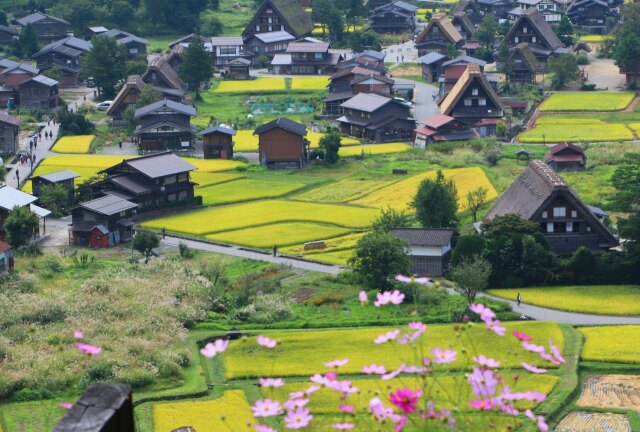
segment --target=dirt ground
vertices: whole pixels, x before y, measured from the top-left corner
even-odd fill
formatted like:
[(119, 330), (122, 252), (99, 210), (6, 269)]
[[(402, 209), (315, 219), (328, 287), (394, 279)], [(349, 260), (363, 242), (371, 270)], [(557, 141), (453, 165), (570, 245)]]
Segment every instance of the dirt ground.
[(588, 82), (595, 84), (598, 90), (618, 91), (625, 89), (625, 79), (624, 75), (620, 74), (618, 68), (612, 59), (599, 59), (590, 55), (590, 64), (586, 66), (585, 73), (588, 78)]

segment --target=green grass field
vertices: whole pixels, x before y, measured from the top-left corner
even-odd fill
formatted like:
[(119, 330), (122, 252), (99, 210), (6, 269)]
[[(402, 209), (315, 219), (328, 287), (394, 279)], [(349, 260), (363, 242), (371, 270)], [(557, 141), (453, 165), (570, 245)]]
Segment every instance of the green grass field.
[[(377, 345), (372, 341), (390, 328), (360, 328), (356, 329), (292, 332), (263, 332), (268, 336), (281, 342), (277, 349), (269, 350), (258, 346), (253, 338), (231, 343), (224, 357), (225, 375), (227, 379), (238, 379), (271, 376), (279, 377), (312, 375), (323, 368), (323, 363), (339, 358), (349, 358), (350, 362), (339, 370), (343, 373), (359, 373), (362, 367), (372, 363), (383, 364), (390, 370), (398, 367), (401, 363), (416, 364), (416, 360), (410, 346), (393, 343)], [(500, 359), (503, 367), (518, 367), (522, 360), (535, 364), (547, 364), (537, 355), (518, 348), (518, 341), (512, 337), (499, 337), (482, 325), (477, 325), (465, 332), (465, 336), (471, 339), (478, 353)], [(539, 322), (506, 323), (509, 333), (514, 329), (524, 331), (540, 343), (544, 343), (551, 337), (562, 351), (564, 345), (562, 332), (556, 324)], [(428, 353), (432, 347), (447, 348), (453, 341), (455, 349), (459, 349), (458, 343), (464, 343), (469, 346), (468, 339), (458, 339), (451, 325), (431, 325), (422, 338), (424, 352)], [(454, 369), (463, 367), (464, 363), (459, 359), (450, 366)]]
[(517, 292), (521, 293), (522, 301), (527, 304), (568, 311), (604, 315), (621, 315), (640, 316), (640, 304), (638, 300), (640, 296), (640, 286), (621, 286), (606, 285), (604, 286), (566, 286), (535, 288), (505, 289), (488, 290), (490, 294), (511, 300), (516, 300)]
[(198, 189), (196, 193), (202, 196), (204, 205), (215, 205), (236, 203), (260, 199), (277, 198), (300, 189), (306, 186), (304, 183), (300, 183), (281, 181), (274, 181), (254, 179), (240, 179), (233, 181), (201, 188)]
[(625, 141), (629, 141), (634, 139), (633, 132), (623, 124), (616, 124), (606, 123), (596, 119), (584, 120), (568, 120), (560, 121), (556, 118), (551, 118), (547, 121), (542, 120), (549, 117), (542, 116), (538, 121), (533, 129), (524, 132), (518, 135), (518, 140), (523, 143), (557, 143), (566, 141), (575, 143), (590, 142)]
[(390, 185), (393, 181), (385, 180), (373, 180), (361, 178), (351, 179), (345, 179), (320, 187), (316, 188), (295, 196), (295, 199), (304, 201), (317, 202), (334, 202), (338, 203), (351, 201), (362, 197), (380, 188)]
[(640, 326), (636, 325), (630, 325), (626, 326), (612, 326), (590, 327), (582, 327), (579, 329), (585, 337), (585, 343), (582, 352), (582, 359), (588, 361), (594, 361), (616, 363), (640, 363), (640, 345), (636, 342), (640, 340)]
[(540, 108), (541, 112), (566, 112), (589, 111), (619, 111), (624, 109), (630, 104), (634, 97), (635, 93), (629, 92), (558, 92), (553, 94), (544, 102)]

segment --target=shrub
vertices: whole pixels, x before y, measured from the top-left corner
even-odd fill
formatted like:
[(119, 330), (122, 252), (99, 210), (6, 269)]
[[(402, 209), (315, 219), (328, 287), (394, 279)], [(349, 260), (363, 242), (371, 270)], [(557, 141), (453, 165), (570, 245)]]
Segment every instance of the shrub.
[(33, 389), (28, 387), (20, 390), (13, 394), (11, 398), (12, 402), (20, 402), (33, 401), (47, 399), (51, 398), (52, 396), (50, 392), (44, 389)]
[(233, 319), (249, 322), (263, 324), (268, 324), (289, 319), (294, 316), (289, 303), (284, 297), (276, 294), (270, 294), (257, 297), (254, 302), (245, 307), (240, 309), (233, 315)]
[(587, 65), (589, 64), (589, 60), (587, 55), (583, 53), (581, 53), (576, 57), (576, 61), (578, 65)]
[(315, 306), (320, 306), (326, 304), (340, 304), (344, 302), (345, 298), (344, 294), (336, 292), (326, 292), (324, 293), (318, 294), (314, 296), (309, 300), (304, 303), (308, 304), (312, 304)]
[(181, 258), (186, 259), (190, 259), (194, 257), (195, 255), (195, 251), (189, 247), (186, 243), (181, 241), (178, 246), (179, 246), (179, 253)]

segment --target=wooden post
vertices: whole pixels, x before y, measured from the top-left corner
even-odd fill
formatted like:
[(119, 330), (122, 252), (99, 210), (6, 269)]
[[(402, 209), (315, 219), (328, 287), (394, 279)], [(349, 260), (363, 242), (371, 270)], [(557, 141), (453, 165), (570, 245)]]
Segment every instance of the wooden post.
[(134, 432), (134, 423), (133, 408), (130, 385), (122, 384), (112, 384), (96, 383), (91, 385), (72, 407), (61, 419), (52, 431), (55, 432)]

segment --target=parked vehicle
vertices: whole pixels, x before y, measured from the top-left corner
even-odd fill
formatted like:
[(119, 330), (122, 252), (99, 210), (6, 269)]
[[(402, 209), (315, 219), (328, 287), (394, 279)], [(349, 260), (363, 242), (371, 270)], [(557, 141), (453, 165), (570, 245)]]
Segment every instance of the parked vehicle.
[(98, 104), (97, 105), (97, 110), (100, 111), (107, 111), (113, 103), (114, 102), (110, 100), (108, 101), (104, 101)]

